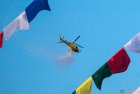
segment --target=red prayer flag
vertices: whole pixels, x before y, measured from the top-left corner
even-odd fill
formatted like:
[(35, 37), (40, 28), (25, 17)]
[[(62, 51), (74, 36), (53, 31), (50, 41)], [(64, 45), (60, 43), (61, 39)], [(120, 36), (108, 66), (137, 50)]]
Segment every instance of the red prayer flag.
[(127, 53), (124, 48), (121, 48), (112, 58), (111, 57), (107, 63), (112, 73), (112, 74), (119, 73), (126, 71), (130, 62), (130, 59)]
[(0, 32), (0, 48), (2, 48), (3, 40), (3, 32)]

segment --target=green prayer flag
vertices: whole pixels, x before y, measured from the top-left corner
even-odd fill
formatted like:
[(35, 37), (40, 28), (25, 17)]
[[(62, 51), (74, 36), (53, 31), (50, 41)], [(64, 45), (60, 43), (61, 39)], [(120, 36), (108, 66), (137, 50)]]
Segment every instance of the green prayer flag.
[(97, 88), (101, 90), (102, 83), (104, 78), (110, 77), (112, 74), (109, 67), (108, 66), (106, 62), (105, 64), (92, 75), (92, 77), (95, 83)]

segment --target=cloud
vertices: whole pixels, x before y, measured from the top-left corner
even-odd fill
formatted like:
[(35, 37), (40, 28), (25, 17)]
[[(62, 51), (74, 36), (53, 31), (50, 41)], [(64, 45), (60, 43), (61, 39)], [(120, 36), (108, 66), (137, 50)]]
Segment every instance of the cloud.
[(63, 64), (68, 64), (74, 62), (75, 59), (73, 55), (72, 51), (69, 51), (68, 53), (60, 55), (59, 57), (58, 55), (58, 61)]
[(38, 58), (46, 59), (46, 60), (50, 62), (54, 62), (58, 64), (63, 65), (69, 64), (75, 61), (74, 54), (73, 52), (69, 50), (69, 52), (66, 47), (62, 47), (62, 46), (50, 41), (48, 42), (49, 41), (45, 42), (36, 42), (37, 39), (31, 39), (27, 41), (20, 37), (17, 37), (18, 41), (17, 39), (17, 43), (19, 43), (19, 45), (29, 53), (28, 55), (37, 57)]

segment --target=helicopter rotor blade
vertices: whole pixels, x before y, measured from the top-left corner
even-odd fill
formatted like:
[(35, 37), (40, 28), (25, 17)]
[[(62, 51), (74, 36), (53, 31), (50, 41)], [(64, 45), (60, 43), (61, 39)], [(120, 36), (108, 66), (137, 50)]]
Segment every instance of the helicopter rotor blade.
[(82, 45), (74, 44), (82, 48), (85, 48), (81, 46)]
[(79, 35), (73, 42), (73, 43), (77, 41), (80, 37)]

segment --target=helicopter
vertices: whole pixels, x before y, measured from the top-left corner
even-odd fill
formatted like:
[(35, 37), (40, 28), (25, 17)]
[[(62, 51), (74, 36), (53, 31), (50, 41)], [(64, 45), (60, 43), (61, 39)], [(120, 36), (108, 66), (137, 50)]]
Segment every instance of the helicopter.
[(83, 47), (75, 43), (80, 37), (79, 35), (73, 42), (68, 42), (66, 39), (65, 41), (63, 36), (63, 39), (59, 34), (60, 38), (60, 42), (57, 43), (63, 43), (70, 47), (71, 51), (79, 53), (80, 51), (78, 47), (84, 48)]

